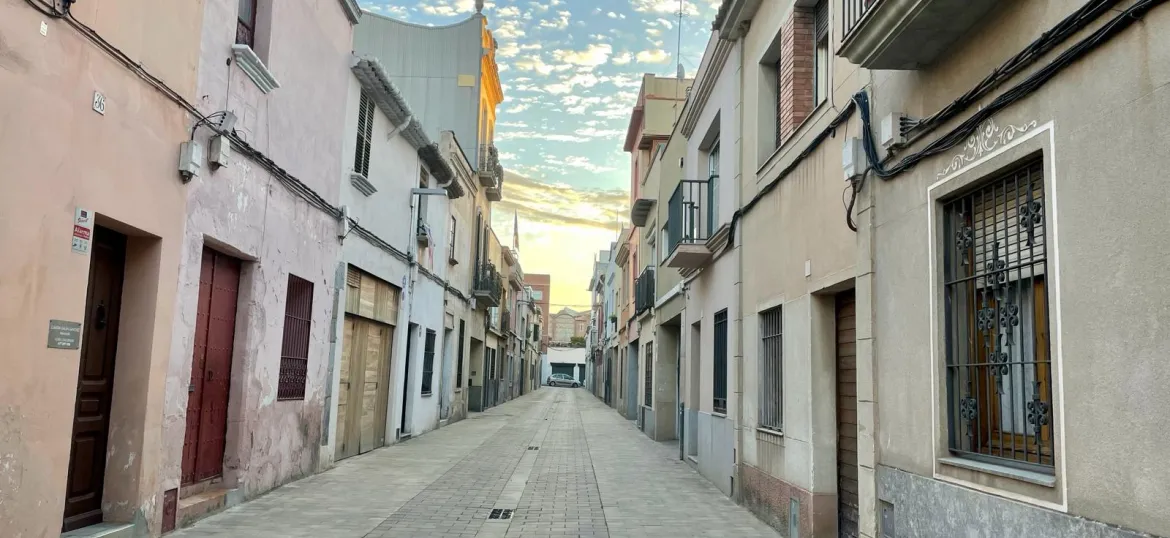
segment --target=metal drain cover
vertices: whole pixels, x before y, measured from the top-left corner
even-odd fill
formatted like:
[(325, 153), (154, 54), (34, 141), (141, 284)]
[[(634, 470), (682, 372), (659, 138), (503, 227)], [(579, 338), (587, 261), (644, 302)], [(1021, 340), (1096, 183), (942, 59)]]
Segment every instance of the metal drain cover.
[(490, 520), (509, 520), (512, 518), (513, 510), (511, 509), (493, 509), (490, 514), (488, 518)]

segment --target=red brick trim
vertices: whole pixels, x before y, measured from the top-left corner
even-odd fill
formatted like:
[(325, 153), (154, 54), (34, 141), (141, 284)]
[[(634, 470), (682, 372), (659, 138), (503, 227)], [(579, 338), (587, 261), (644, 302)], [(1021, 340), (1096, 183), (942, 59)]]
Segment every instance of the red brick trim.
[(814, 37), (815, 8), (796, 6), (781, 30), (781, 58), (779, 66), (779, 139), (781, 144), (789, 139), (798, 127), (811, 113), (814, 107), (815, 49)]

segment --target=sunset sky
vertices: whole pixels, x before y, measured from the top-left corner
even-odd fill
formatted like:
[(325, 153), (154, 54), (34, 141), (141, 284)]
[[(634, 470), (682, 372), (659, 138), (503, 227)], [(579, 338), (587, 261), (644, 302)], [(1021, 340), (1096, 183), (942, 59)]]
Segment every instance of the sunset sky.
[[(621, 222), (628, 222), (629, 155), (622, 150), (626, 126), (644, 73), (673, 76), (680, 61), (688, 76), (694, 76), (720, 0), (486, 0), (484, 13), (499, 44), (497, 55), (505, 98), (498, 112), (496, 141), (506, 173), (503, 201), (494, 205), (493, 226), (503, 245), (511, 245), (514, 213), (519, 214), (521, 262), (525, 272), (552, 274), (552, 311), (567, 305), (579, 309), (589, 304), (587, 287), (595, 255), (617, 238)], [(464, 19), (474, 12), (475, 0), (361, 0), (363, 9), (419, 24), (445, 25)], [(680, 28), (678, 15), (680, 4), (684, 12)]]

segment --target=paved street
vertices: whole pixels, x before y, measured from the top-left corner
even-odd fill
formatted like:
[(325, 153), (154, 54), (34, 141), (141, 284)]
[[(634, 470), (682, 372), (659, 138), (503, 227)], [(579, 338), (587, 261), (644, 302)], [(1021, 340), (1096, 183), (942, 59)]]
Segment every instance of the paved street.
[[(775, 532), (734, 503), (677, 457), (677, 445), (656, 444), (636, 430), (634, 426), (583, 389), (547, 388), (413, 440), (343, 461), (335, 469), (285, 486), (259, 498), (215, 515), (173, 535), (185, 538), (220, 537), (416, 537), (439, 536), (531, 537), (560, 536), (634, 537), (657, 536), (778, 536)], [(512, 510), (510, 519), (489, 519), (494, 510)]]

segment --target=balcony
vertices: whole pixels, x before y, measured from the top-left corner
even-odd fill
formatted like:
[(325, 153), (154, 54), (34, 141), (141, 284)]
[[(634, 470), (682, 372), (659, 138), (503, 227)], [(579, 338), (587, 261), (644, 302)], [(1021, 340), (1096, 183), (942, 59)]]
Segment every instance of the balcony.
[(656, 270), (652, 267), (647, 267), (635, 281), (635, 315), (638, 316), (654, 307), (656, 299), (655, 280)]
[(914, 70), (929, 65), (935, 61), (959, 40), (997, 4), (1000, 0), (841, 0), (845, 38), (837, 54), (867, 69)]
[(656, 200), (647, 198), (638, 198), (632, 203), (630, 216), (632, 225), (644, 228), (655, 205)]
[(681, 180), (668, 202), (667, 243), (668, 255), (664, 265), (680, 269), (697, 269), (702, 267), (712, 258), (712, 252), (705, 243), (712, 236), (714, 218), (711, 188), (715, 184), (708, 180)]
[[(488, 199), (493, 202), (497, 202), (502, 200), (503, 174), (503, 169), (500, 164), (496, 163), (495, 168), (495, 181), (492, 185), (487, 187), (486, 194)], [(483, 181), (481, 174), (481, 182)]]
[(481, 265), (475, 276), (472, 295), (477, 301), (481, 305), (489, 307), (497, 307), (500, 305), (503, 289), (500, 275), (493, 263), (488, 262)]
[(485, 187), (492, 187), (499, 183), (500, 178), (497, 174), (497, 170), (500, 169), (498, 151), (494, 144), (481, 144), (479, 148), (478, 167), (478, 175), (481, 185)]

